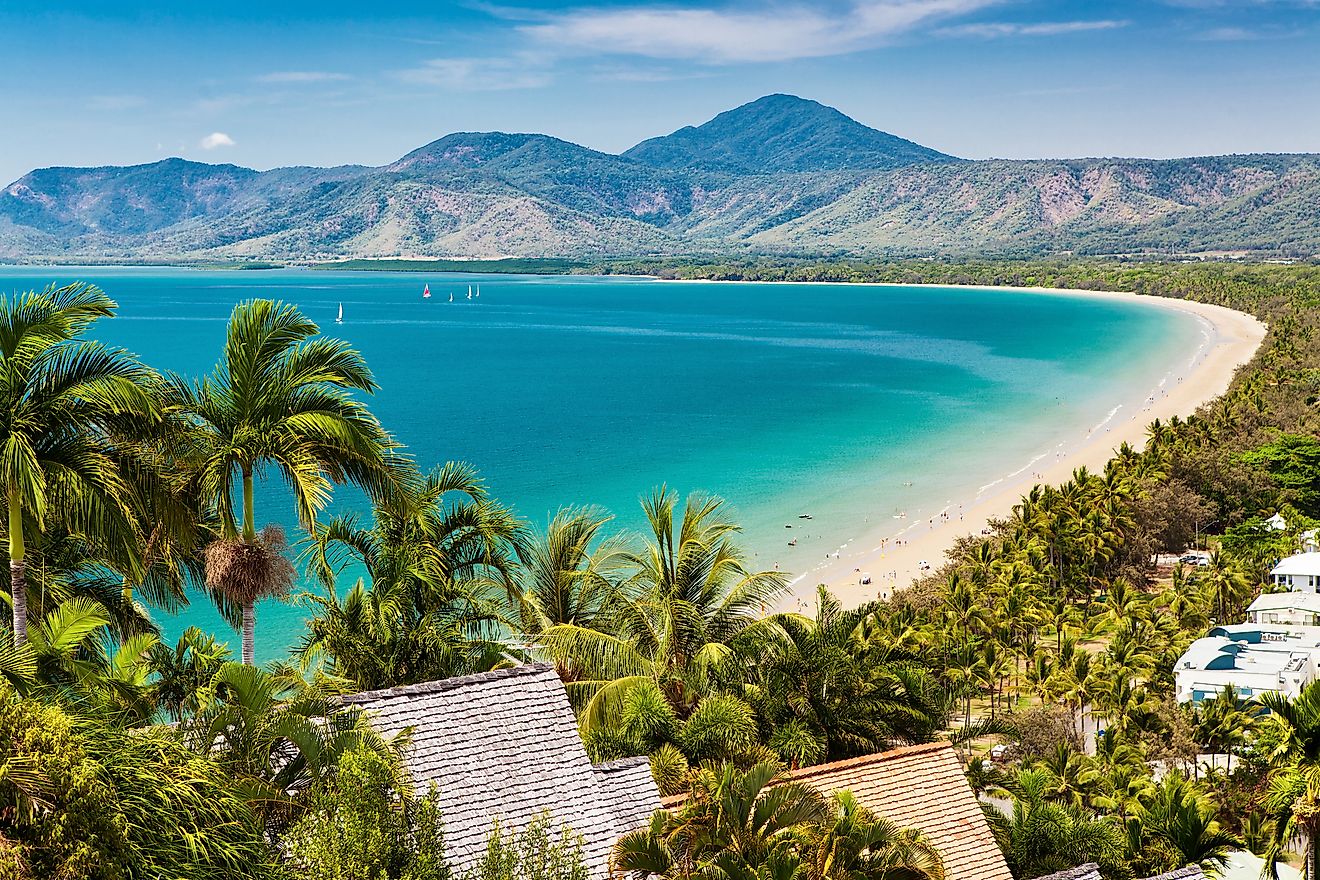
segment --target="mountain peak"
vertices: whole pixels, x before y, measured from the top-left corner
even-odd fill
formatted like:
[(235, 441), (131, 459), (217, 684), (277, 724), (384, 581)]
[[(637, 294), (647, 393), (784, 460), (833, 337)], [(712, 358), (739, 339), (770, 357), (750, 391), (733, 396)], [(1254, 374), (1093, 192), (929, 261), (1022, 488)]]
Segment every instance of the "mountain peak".
[(737, 174), (761, 174), (831, 170), (866, 170), (887, 169), (922, 163), (953, 161), (954, 157), (866, 126), (832, 107), (795, 95), (771, 94), (722, 113), (700, 126), (686, 127), (666, 136), (649, 139), (624, 152), (625, 157), (653, 166), (689, 170), (703, 170)]

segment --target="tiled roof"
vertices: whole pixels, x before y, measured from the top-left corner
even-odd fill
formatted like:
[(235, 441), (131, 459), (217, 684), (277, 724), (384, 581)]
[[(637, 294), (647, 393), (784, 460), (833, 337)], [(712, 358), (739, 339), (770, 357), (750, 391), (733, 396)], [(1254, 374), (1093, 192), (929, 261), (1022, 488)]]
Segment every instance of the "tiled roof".
[(1088, 863), (1075, 868), (1053, 873), (1036, 878), (1033, 880), (1102, 880), (1098, 865), (1094, 863)]
[(869, 810), (903, 827), (919, 829), (939, 853), (943, 861), (947, 880), (1013, 880), (951, 743), (933, 743), (900, 748), (876, 754), (797, 770), (790, 775), (826, 794), (847, 789)]
[(352, 695), (343, 700), (365, 710), (374, 727), (388, 737), (411, 727), (411, 744), (404, 757), (416, 788), (425, 792), (434, 782), (440, 797), (447, 858), (457, 877), (474, 866), (483, 854), (493, 821), (498, 818), (505, 830), (519, 830), (538, 814), (547, 812), (582, 836), (586, 861), (594, 877), (606, 877), (611, 848), (638, 815), (644, 817), (659, 806), (659, 798), (644, 759), (593, 767), (583, 746), (565, 688), (551, 665), (534, 664), (497, 671)]

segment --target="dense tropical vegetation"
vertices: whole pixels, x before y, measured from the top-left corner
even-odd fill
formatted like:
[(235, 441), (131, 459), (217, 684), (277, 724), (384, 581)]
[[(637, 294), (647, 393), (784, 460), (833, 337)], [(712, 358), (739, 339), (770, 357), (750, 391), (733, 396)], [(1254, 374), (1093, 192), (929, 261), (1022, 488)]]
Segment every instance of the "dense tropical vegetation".
[[(442, 804), (402, 794), (401, 741), (384, 741), (336, 695), (549, 659), (565, 681), (593, 760), (647, 753), (660, 789), (688, 798), (620, 845), (620, 868), (670, 876), (939, 878), (940, 860), (923, 839), (871, 815), (846, 796), (821, 800), (782, 777), (787, 770), (907, 744), (952, 738), (963, 752), (970, 786), (1007, 807), (986, 807), (995, 835), (1019, 878), (1095, 860), (1110, 878), (1142, 877), (1247, 847), (1272, 859), (1294, 850), (1314, 870), (1320, 779), (1320, 684), (1293, 703), (1268, 697), (1247, 705), (1230, 691), (1191, 707), (1174, 702), (1173, 661), (1214, 622), (1238, 620), (1276, 558), (1294, 551), (1320, 517), (1320, 309), (1320, 270), (1310, 266), (1031, 264), (852, 266), (780, 269), (779, 276), (1114, 287), (1216, 303), (1254, 312), (1270, 324), (1265, 344), (1225, 395), (1190, 418), (1152, 424), (1144, 449), (1122, 447), (1104, 470), (1033, 490), (985, 535), (963, 539), (940, 568), (891, 598), (848, 609), (822, 589), (808, 613), (774, 613), (787, 588), (783, 573), (752, 568), (722, 500), (659, 488), (644, 496), (645, 534), (620, 534), (604, 510), (569, 507), (538, 528), (492, 497), (469, 465), (415, 466), (365, 405), (375, 385), (363, 359), (287, 305), (259, 300), (236, 307), (214, 374), (199, 380), (164, 375), (89, 336), (116, 308), (102, 292), (79, 284), (0, 300), (0, 386), (10, 568), (0, 578), (11, 626), (0, 628), (0, 877), (80, 877), (227, 876), (238, 863), (249, 876), (355, 876), (370, 864), (386, 877), (441, 877)], [(263, 668), (252, 666), (256, 599), (281, 595), (306, 604), (311, 620), (291, 657)], [(528, 838), (492, 837), (490, 876), (510, 874), (519, 858), (574, 877), (573, 842), (544, 827)], [(164, 645), (153, 618), (190, 600), (206, 595), (241, 635), (239, 661), (215, 635), (192, 630)], [(255, 486), (266, 477), (289, 486), (301, 526), (291, 535), (261, 528)], [(373, 510), (321, 517), (334, 485), (364, 488)], [(1213, 549), (1205, 566), (1157, 566), (1157, 553), (1201, 543)], [(1263, 529), (1265, 517), (1282, 512), (1287, 530)]]

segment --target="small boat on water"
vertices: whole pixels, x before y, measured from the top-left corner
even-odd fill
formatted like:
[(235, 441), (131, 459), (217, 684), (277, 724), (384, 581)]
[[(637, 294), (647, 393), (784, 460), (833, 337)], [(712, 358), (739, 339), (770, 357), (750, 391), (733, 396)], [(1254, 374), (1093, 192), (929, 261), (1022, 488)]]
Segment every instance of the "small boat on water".
[(336, 324), (343, 324), (343, 308), (342, 303), (339, 303), (338, 312), (336, 319)]
[(424, 299), (428, 299), (432, 296), (429, 290), (429, 284), (424, 285), (424, 290), (422, 295)]
[(467, 292), (467, 299), (470, 300), (473, 298), (473, 293), (471, 284), (470, 286), (469, 284)]
[(452, 291), (449, 295), (449, 301), (451, 304), (454, 300), (454, 297)]
[(476, 287), (476, 291), (475, 295), (478, 299), (480, 296), (480, 288), (478, 284)]

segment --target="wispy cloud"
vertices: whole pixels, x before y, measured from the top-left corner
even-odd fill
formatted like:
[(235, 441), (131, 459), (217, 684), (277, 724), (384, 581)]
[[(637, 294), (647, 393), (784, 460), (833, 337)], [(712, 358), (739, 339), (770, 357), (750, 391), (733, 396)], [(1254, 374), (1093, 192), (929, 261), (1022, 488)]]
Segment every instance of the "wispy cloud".
[(770, 6), (757, 9), (725, 7), (691, 7), (660, 9), (640, 6), (617, 8), (584, 8), (545, 16), (542, 21), (520, 25), (520, 30), (540, 45), (556, 50), (580, 53), (626, 55), (716, 63), (765, 62), (847, 54), (875, 46), (924, 25), (970, 13), (991, 6), (998, 0), (856, 0), (842, 7)]
[(405, 82), (460, 91), (492, 91), (537, 88), (550, 84), (552, 77), (544, 58), (534, 55), (525, 55), (505, 58), (491, 57), (466, 57), (429, 59), (417, 67), (396, 72), (397, 77)]
[(230, 136), (223, 132), (214, 132), (200, 139), (199, 146), (204, 150), (213, 150), (219, 148), (236, 146), (235, 140)]
[(345, 81), (353, 78), (347, 74), (324, 71), (278, 71), (261, 75), (254, 78), (259, 82), (274, 84), (301, 84)]
[(972, 23), (939, 29), (937, 33), (942, 36), (961, 37), (972, 37), (989, 39), (1019, 36), (1049, 36), (1116, 29), (1126, 27), (1130, 22), (1126, 20), (1078, 20), (1070, 21), (1027, 23), (994, 22), (980, 23)]

